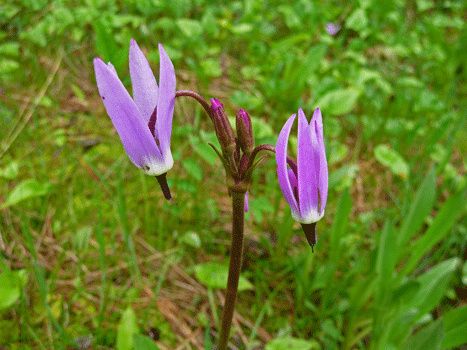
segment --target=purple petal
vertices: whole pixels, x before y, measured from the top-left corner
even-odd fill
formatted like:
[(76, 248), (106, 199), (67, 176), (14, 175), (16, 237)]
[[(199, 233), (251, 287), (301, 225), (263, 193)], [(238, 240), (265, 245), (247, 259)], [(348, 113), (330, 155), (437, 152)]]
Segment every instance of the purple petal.
[(97, 58), (93, 60), (98, 88), (107, 112), (120, 137), (126, 152), (134, 164), (138, 167), (144, 169), (148, 172), (148, 166), (152, 172), (152, 167), (162, 162), (162, 155), (144, 120), (142, 118), (136, 105), (114, 71), (101, 60)]
[(338, 32), (341, 28), (341, 26), (337, 26), (332, 23), (333, 22), (328, 22), (326, 25), (326, 32), (331, 35), (334, 35), (338, 33)]
[(308, 123), (302, 109), (300, 107), (298, 114), (298, 138), (297, 157), (298, 187), (299, 205), (301, 217), (304, 219), (305, 223), (309, 223), (309, 220), (317, 221), (318, 203), (318, 182), (313, 153), (313, 137), (317, 137), (311, 131)]
[(289, 178), (287, 168), (287, 145), (291, 129), (296, 116), (294, 113), (287, 121), (283, 127), (279, 135), (276, 147), (276, 158), (278, 178), (280, 187), (283, 194), (285, 198), (291, 209), (293, 217), (299, 216), (299, 211), (298, 204), (295, 198), (291, 184)]
[(293, 191), (294, 191), (295, 198), (298, 193), (299, 192), (295, 193), (295, 191), (298, 191), (298, 183), (297, 178), (293, 170), (292, 169), (288, 169), (288, 175), (289, 181)]
[(129, 62), (133, 93), (133, 98), (144, 121), (145, 121), (147, 125), (157, 103), (158, 91), (157, 82), (146, 58), (138, 46), (135, 40), (131, 39), (129, 54)]
[(318, 149), (317, 152), (319, 158), (319, 162), (318, 185), (320, 196), (320, 203), (319, 207), (320, 211), (320, 215), (323, 215), (325, 206), (327, 201), (328, 189), (328, 171), (326, 155), (324, 144), (323, 133), (323, 127), (321, 111), (318, 107), (314, 113), (311, 123), (314, 130), (316, 132), (317, 144)]
[(170, 143), (172, 127), (172, 122), (174, 110), (176, 80), (174, 67), (170, 59), (160, 43), (159, 45), (160, 63), (159, 92), (157, 104), (157, 108), (156, 133), (159, 137), (159, 142), (164, 159), (167, 157), (171, 157), (170, 148)]

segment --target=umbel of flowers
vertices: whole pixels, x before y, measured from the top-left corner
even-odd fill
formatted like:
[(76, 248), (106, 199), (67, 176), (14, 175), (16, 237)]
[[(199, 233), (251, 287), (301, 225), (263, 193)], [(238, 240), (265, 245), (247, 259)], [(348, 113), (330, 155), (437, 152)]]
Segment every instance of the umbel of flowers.
[(264, 144), (256, 146), (250, 117), (245, 110), (240, 109), (236, 117), (236, 135), (231, 125), (222, 103), (217, 98), (211, 98), (210, 104), (196, 92), (184, 90), (176, 91), (176, 78), (173, 64), (161, 44), (159, 44), (160, 66), (158, 84), (147, 60), (134, 39), (130, 41), (129, 59), (130, 73), (133, 91), (133, 99), (122, 83), (111, 63), (105, 63), (98, 58), (93, 59), (98, 89), (106, 110), (132, 163), (147, 174), (156, 177), (167, 201), (172, 198), (166, 179), (167, 172), (173, 167), (173, 161), (170, 146), (175, 99), (179, 97), (191, 97), (199, 102), (211, 119), (220, 145), (220, 150), (210, 144), (220, 158), (226, 173), (228, 189), (232, 199), (232, 243), (227, 288), (223, 316), (217, 350), (226, 350), (236, 299), (242, 258), (243, 244), (244, 214), (248, 207), (247, 193), (251, 184), (252, 174), (263, 158), (255, 159), (259, 152), (266, 151), (275, 153), (279, 186), (291, 210), (292, 217), (301, 224), (307, 239), (312, 248), (317, 244), (316, 224), (324, 215), (328, 190), (328, 171), (324, 144), (322, 116), (319, 109), (315, 110), (309, 123), (302, 109), (298, 109), (298, 141), (296, 162), (287, 155), (289, 135), (297, 115), (293, 114), (288, 119), (280, 132), (276, 146)]

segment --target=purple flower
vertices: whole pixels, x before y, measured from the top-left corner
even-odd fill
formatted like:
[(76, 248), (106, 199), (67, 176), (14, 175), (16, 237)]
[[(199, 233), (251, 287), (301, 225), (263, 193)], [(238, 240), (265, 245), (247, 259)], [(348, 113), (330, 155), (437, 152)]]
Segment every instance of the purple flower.
[(326, 32), (331, 35), (336, 35), (341, 28), (341, 26), (337, 26), (332, 23), (333, 22), (328, 22), (326, 25)]
[(133, 90), (133, 100), (118, 77), (114, 67), (111, 63), (106, 64), (98, 58), (93, 59), (98, 89), (108, 114), (122, 141), (124, 148), (130, 159), (135, 165), (149, 175), (158, 176), (166, 173), (173, 165), (173, 160), (170, 148), (170, 143), (174, 108), (176, 79), (173, 65), (161, 44), (159, 44), (160, 64), (159, 87), (147, 60), (134, 39), (130, 42), (129, 58), (130, 72)]
[[(293, 114), (287, 121), (281, 131), (277, 142), (276, 153), (277, 170), (280, 187), (285, 198), (291, 209), (292, 215), (295, 220), (303, 224), (310, 224), (315, 223), (323, 217), (327, 198), (328, 188), (328, 170), (323, 138), (323, 128), (321, 111), (316, 109), (309, 125), (302, 109), (298, 109), (298, 134), (297, 165), (296, 169), (287, 169), (287, 145), (290, 133), (296, 114)], [(314, 243), (309, 243), (314, 245), (316, 241), (316, 237)]]

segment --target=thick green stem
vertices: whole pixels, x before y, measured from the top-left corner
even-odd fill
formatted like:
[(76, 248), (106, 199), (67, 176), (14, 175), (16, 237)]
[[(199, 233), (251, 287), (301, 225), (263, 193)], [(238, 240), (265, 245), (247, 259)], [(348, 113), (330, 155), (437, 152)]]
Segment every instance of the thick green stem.
[(235, 192), (231, 191), (232, 197), (232, 242), (226, 294), (221, 328), (217, 350), (226, 350), (227, 346), (234, 312), (239, 279), (242, 261), (243, 245), (244, 217), (244, 204), (245, 192)]

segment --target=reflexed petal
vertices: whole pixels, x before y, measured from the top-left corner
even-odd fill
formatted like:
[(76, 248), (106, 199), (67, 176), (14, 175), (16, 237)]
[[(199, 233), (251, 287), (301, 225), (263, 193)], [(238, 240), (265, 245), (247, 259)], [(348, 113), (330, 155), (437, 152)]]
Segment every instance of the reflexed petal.
[(305, 222), (303, 223), (309, 223), (309, 220), (316, 220), (318, 209), (318, 184), (317, 173), (315, 167), (315, 163), (313, 155), (313, 138), (315, 138), (315, 144), (316, 142), (316, 136), (311, 131), (308, 123), (302, 109), (299, 109), (298, 118), (298, 141), (297, 152), (298, 192), (300, 213)]
[(280, 187), (283, 194), (285, 198), (291, 209), (293, 216), (299, 215), (299, 211), (298, 204), (293, 193), (293, 190), (289, 178), (287, 168), (287, 145), (291, 129), (296, 116), (294, 113), (287, 121), (281, 131), (279, 135), (276, 147), (276, 158), (278, 178)]
[(114, 71), (97, 57), (94, 61), (95, 72), (98, 88), (107, 112), (120, 137), (126, 152), (134, 164), (138, 167), (143, 169), (147, 172), (155, 172), (160, 171), (159, 166), (162, 162), (162, 155), (144, 120), (142, 118), (136, 105), (121, 82)]
[(319, 161), (318, 180), (318, 186), (320, 194), (320, 215), (323, 215), (325, 206), (327, 201), (328, 189), (328, 169), (325, 149), (324, 145), (323, 130), (322, 116), (319, 108), (317, 108), (314, 113), (312, 120), (312, 126), (316, 132), (318, 152)]
[(160, 43), (159, 45), (160, 63), (159, 92), (157, 106), (157, 118), (155, 127), (159, 138), (159, 142), (164, 159), (171, 157), (170, 148), (170, 144), (175, 97), (176, 80), (174, 67), (170, 59)]
[(157, 103), (158, 89), (156, 80), (147, 60), (134, 39), (132, 39), (130, 44), (129, 57), (129, 62), (133, 93), (133, 99), (137, 106), (140, 113), (147, 125)]

